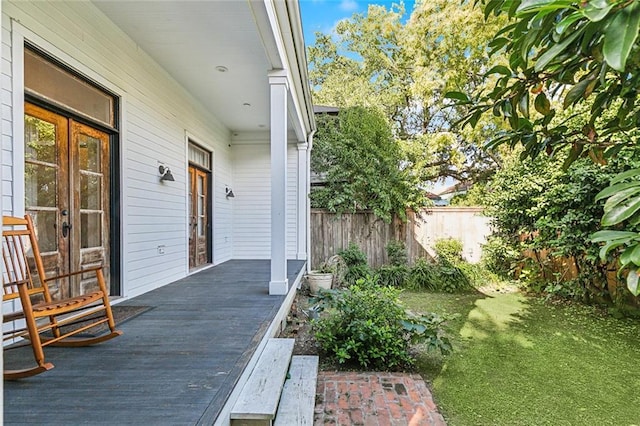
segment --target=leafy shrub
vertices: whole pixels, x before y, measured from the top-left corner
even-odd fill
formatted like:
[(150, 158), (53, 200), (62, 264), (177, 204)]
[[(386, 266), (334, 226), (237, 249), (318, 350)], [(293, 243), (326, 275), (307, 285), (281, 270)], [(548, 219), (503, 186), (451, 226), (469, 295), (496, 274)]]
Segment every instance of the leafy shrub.
[(340, 364), (353, 363), (365, 369), (383, 370), (404, 368), (414, 362), (409, 350), (411, 344), (426, 342), (429, 349), (437, 349), (446, 354), (452, 349), (447, 338), (442, 336), (441, 326), (445, 319), (435, 315), (415, 316), (408, 314), (398, 299), (399, 289), (377, 286), (371, 278), (360, 281), (347, 289), (324, 292), (319, 296), (320, 307), (326, 311), (320, 318), (312, 323), (318, 342), (323, 350)]
[(482, 249), (482, 256), (481, 263), (487, 270), (494, 273), (503, 278), (513, 278), (513, 273), (517, 263), (522, 259), (519, 251), (506, 241), (503, 237), (496, 235), (492, 235), (487, 240)]
[(437, 281), (438, 277), (433, 263), (428, 262), (425, 258), (419, 258), (410, 270), (408, 275), (407, 284), (408, 288), (416, 290), (422, 289), (427, 290), (436, 290), (438, 286)]
[(425, 260), (427, 259), (419, 258), (409, 272), (407, 282), (407, 287), (413, 289), (421, 289), (433, 291), (440, 291), (452, 293), (464, 290), (471, 288), (471, 282), (462, 270), (444, 257), (439, 257), (435, 263)]
[(347, 267), (358, 265), (367, 265), (368, 260), (366, 255), (360, 248), (357, 244), (351, 242), (347, 248), (342, 250), (338, 253), (340, 255)]
[(446, 259), (450, 262), (457, 262), (462, 260), (463, 245), (461, 241), (456, 239), (450, 238), (445, 239), (439, 239), (435, 241), (434, 248), (438, 258)]
[(443, 257), (439, 257), (436, 265), (437, 283), (437, 290), (451, 293), (466, 290), (472, 287), (469, 279), (460, 268), (450, 261)]
[(462, 272), (471, 286), (476, 288), (491, 283), (501, 281), (501, 277), (490, 271), (481, 263), (477, 264), (462, 261), (455, 266)]
[(352, 285), (356, 283), (357, 280), (365, 278), (373, 273), (372, 272), (368, 265), (367, 255), (354, 243), (350, 243), (347, 249), (343, 249), (338, 254), (342, 259), (346, 268), (346, 271), (343, 278), (344, 283), (348, 285)]
[(395, 240), (388, 243), (386, 249), (388, 261), (388, 265), (385, 265), (377, 269), (375, 275), (377, 283), (382, 286), (401, 287), (405, 286), (409, 274), (408, 259), (404, 242)]
[(400, 143), (394, 136), (393, 131), (385, 116), (377, 108), (350, 107), (341, 109), (338, 116), (321, 114), (317, 117), (318, 129), (314, 139), (314, 148), (311, 153), (311, 169), (315, 172), (323, 175), (325, 186), (312, 188), (310, 199), (312, 207), (325, 208), (332, 212), (342, 213), (369, 209), (386, 222), (390, 224), (395, 214), (405, 220), (407, 208), (417, 211), (428, 203), (424, 192), (419, 185), (419, 178), (407, 168), (398, 168), (404, 157)]
[(382, 286), (400, 287), (404, 287), (409, 275), (409, 268), (405, 265), (389, 265), (387, 266), (383, 266), (377, 269), (376, 273), (377, 283)]
[[(593, 233), (601, 229), (604, 201), (597, 198), (597, 194), (608, 185), (611, 179), (619, 172), (640, 166), (640, 152), (637, 146), (629, 146), (608, 159), (606, 164), (595, 164), (588, 158), (578, 158), (568, 169), (562, 165), (570, 152), (559, 150), (552, 156), (541, 155), (531, 162), (521, 162), (517, 150), (505, 158), (504, 165), (492, 178), (488, 185), (486, 205), (486, 214), (494, 219), (492, 225), (500, 239), (492, 239), (484, 249), (488, 254), (484, 264), (496, 273), (503, 274), (518, 264), (519, 280), (532, 290), (551, 295), (598, 303), (602, 301), (618, 303), (616, 295), (607, 293), (606, 278), (606, 268), (599, 258), (600, 245), (591, 240)], [(549, 264), (548, 259), (570, 259), (579, 273), (564, 274), (567, 270), (561, 263)], [(512, 263), (513, 258), (512, 247), (539, 265), (535, 268), (527, 264), (527, 260)], [(626, 225), (624, 231), (638, 231), (638, 225)]]
[(408, 258), (406, 248), (404, 242), (397, 240), (393, 240), (387, 244), (386, 249), (388, 259), (388, 263), (393, 266), (405, 266), (408, 262)]

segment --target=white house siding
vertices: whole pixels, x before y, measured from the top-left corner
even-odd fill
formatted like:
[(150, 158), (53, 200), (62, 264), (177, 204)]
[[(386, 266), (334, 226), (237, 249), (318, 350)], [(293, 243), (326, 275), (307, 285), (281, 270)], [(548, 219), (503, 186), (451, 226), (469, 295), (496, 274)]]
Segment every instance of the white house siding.
[[(21, 92), (24, 88), (15, 86), (11, 76), (12, 47), (21, 52), (21, 46), (11, 46), (12, 17), (20, 24), (14, 27), (28, 40), (121, 96), (121, 151), (122, 249), (122, 282), (124, 295), (132, 297), (180, 278), (188, 274), (187, 235), (187, 165), (186, 132), (197, 137), (197, 142), (214, 153), (213, 199), (214, 207), (214, 263), (231, 259), (232, 250), (230, 230), (231, 211), (224, 194), (224, 187), (231, 175), (229, 132), (161, 68), (89, 2), (20, 2), (3, 2), (2, 93), (3, 204), (4, 214), (23, 212), (23, 194), (13, 190), (22, 187), (21, 176), (15, 176), (11, 169), (12, 149), (11, 87)], [(176, 181), (159, 183), (158, 162), (162, 162), (171, 168)], [(165, 245), (165, 255), (158, 255), (158, 245)]]
[(1, 73), (2, 85), (1, 102), (2, 136), (2, 203), (3, 213), (10, 213), (13, 207), (11, 178), (13, 174), (12, 143), (12, 137), (11, 118), (13, 111), (12, 107), (13, 103), (12, 99), (11, 82), (12, 75), (11, 48), (10, 22), (8, 17), (2, 14), (2, 44), (1, 48), (2, 56)]
[[(270, 146), (267, 141), (268, 135), (241, 135), (233, 139), (232, 150), (233, 154), (232, 161), (234, 165), (233, 174), (233, 189), (235, 196), (232, 201), (233, 205), (233, 258), (240, 259), (269, 259), (271, 254), (270, 238), (271, 234), (270, 197), (271, 188), (270, 175)], [(289, 143), (288, 147), (287, 206), (287, 258), (296, 259), (297, 191), (297, 149), (295, 144)]]

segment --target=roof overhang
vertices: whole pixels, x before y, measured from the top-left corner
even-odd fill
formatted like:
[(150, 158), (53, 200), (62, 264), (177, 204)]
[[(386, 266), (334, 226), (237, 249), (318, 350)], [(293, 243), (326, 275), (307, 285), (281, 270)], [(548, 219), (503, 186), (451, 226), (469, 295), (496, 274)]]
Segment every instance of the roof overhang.
[(315, 127), (308, 84), (306, 61), (298, 1), (294, 0), (165, 1), (155, 2), (132, 0), (94, 0), (94, 4), (147, 54), (232, 132), (247, 132), (266, 131), (270, 126), (269, 98), (270, 94), (268, 75), (275, 70), (286, 70), (290, 89), (289, 127), (299, 140), (304, 140)]

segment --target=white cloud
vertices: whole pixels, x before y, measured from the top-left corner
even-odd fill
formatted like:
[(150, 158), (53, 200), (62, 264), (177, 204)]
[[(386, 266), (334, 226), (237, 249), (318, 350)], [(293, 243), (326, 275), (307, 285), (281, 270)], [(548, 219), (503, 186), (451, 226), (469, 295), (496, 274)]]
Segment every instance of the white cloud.
[(356, 0), (341, 0), (339, 7), (342, 11), (348, 12), (352, 12), (358, 9), (358, 4)]

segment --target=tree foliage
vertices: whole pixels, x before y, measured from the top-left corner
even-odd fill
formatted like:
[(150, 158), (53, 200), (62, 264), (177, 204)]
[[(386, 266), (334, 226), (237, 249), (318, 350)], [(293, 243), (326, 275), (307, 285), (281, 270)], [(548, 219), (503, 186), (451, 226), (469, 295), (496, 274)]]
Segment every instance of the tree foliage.
[[(563, 164), (565, 168), (581, 157), (590, 157), (593, 161), (603, 164), (617, 156), (625, 146), (637, 146), (640, 112), (637, 97), (640, 86), (640, 47), (638, 36), (640, 25), (640, 1), (634, 0), (475, 0), (486, 16), (506, 16), (509, 20), (489, 44), (493, 53), (501, 54), (508, 59), (486, 71), (486, 76), (494, 78), (496, 82), (491, 89), (462, 92), (452, 91), (447, 95), (460, 106), (465, 105), (470, 107), (462, 122), (476, 127), (485, 115), (500, 117), (508, 124), (508, 129), (498, 134), (487, 146), (491, 148), (505, 144), (510, 146), (523, 145), (522, 158), (534, 159), (542, 152), (556, 155), (566, 149), (570, 151)], [(603, 225), (619, 225), (625, 223), (631, 226), (640, 221), (640, 192), (628, 192), (626, 198), (607, 202)], [(640, 247), (638, 257), (625, 255), (622, 264), (631, 267), (628, 284), (634, 294), (640, 293), (637, 270), (640, 265)], [(605, 237), (613, 234), (599, 234), (594, 237), (612, 248), (624, 247), (623, 253), (634, 253), (640, 238), (628, 239), (617, 245)], [(637, 179), (640, 174), (637, 170), (614, 181), (614, 185), (626, 179)]]
[[(509, 125), (509, 130), (493, 141), (490, 147), (505, 143), (525, 145), (524, 155), (533, 158), (543, 151), (554, 152), (564, 146), (571, 146), (570, 161), (589, 152), (598, 158), (614, 156), (625, 145), (635, 143), (637, 136), (635, 131), (640, 113), (635, 101), (640, 81), (637, 37), (640, 21), (640, 2), (627, 0), (593, 0), (580, 2), (560, 0), (481, 0), (485, 15), (507, 15), (511, 20), (495, 36), (490, 45), (494, 52), (504, 52), (509, 60), (488, 70), (485, 74), (497, 77), (493, 90), (473, 93), (470, 98), (460, 92), (449, 94), (463, 104), (473, 104), (466, 121), (472, 124), (484, 113), (491, 113), (505, 119)], [(565, 120), (553, 121), (559, 110), (554, 106), (552, 100), (562, 100), (561, 108), (567, 109), (574, 105), (587, 102), (590, 107), (589, 111), (577, 111), (574, 117), (580, 117), (581, 126), (568, 127)]]
[[(518, 254), (527, 252), (535, 254), (530, 260), (535, 268), (536, 274), (523, 277), (538, 289), (565, 296), (589, 299), (607, 297), (606, 279), (607, 264), (614, 260), (611, 255), (602, 260), (598, 257), (601, 250), (598, 244), (591, 240), (591, 235), (601, 229), (600, 220), (605, 208), (603, 199), (598, 196), (599, 192), (608, 185), (609, 180), (629, 164), (639, 165), (638, 149), (624, 149), (618, 157), (605, 166), (597, 164), (588, 159), (578, 159), (566, 173), (561, 167), (568, 153), (552, 157), (540, 156), (530, 161), (523, 162), (518, 159), (516, 153), (505, 161), (505, 167), (496, 173), (486, 190), (487, 213), (495, 218), (494, 226), (506, 252), (513, 248)], [(554, 275), (546, 263), (547, 259), (538, 253), (548, 252), (554, 257), (568, 258), (578, 276), (573, 279)], [(616, 302), (621, 295), (612, 294), (611, 299)]]
[(376, 110), (359, 107), (342, 109), (337, 116), (329, 115), (318, 116), (318, 131), (315, 137), (311, 160), (311, 167), (324, 182), (323, 186), (313, 189), (311, 193), (312, 206), (326, 208), (333, 212), (352, 212), (368, 208), (385, 221), (390, 222), (394, 214), (406, 219), (406, 208), (419, 209), (425, 205), (426, 200), (415, 179), (406, 170), (401, 168), (401, 149), (399, 143), (394, 139), (389, 125), (382, 114)]
[(460, 131), (451, 124), (467, 111), (467, 106), (445, 109), (448, 102), (443, 96), (447, 91), (475, 89), (478, 84), (485, 84), (481, 73), (496, 60), (483, 54), (492, 34), (497, 30), (500, 19), (485, 22), (481, 13), (470, 4), (443, 0), (429, 0), (418, 3), (407, 21), (403, 23), (404, 9), (402, 5), (395, 5), (389, 10), (381, 6), (370, 5), (367, 14), (354, 14), (351, 19), (343, 20), (336, 26), (335, 34), (316, 34), (316, 43), (308, 49), (311, 83), (314, 90), (314, 103), (341, 107), (360, 106), (380, 108), (392, 125), (394, 136), (402, 142), (405, 169), (410, 169), (413, 176), (425, 183), (447, 175), (462, 180), (488, 175), (497, 165), (497, 155), (479, 149), (491, 132), (503, 125), (490, 116), (484, 122), (486, 126)]

